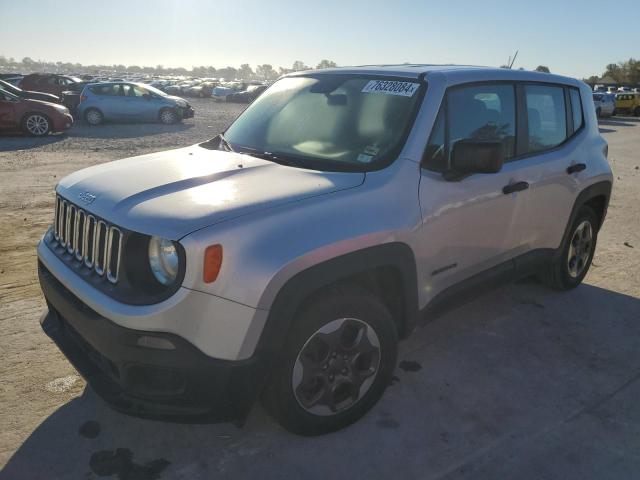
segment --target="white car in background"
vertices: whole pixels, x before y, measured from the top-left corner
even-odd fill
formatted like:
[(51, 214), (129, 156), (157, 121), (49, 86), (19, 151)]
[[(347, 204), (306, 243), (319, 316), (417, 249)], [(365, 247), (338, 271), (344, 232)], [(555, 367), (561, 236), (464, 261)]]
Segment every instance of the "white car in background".
[(593, 93), (593, 99), (596, 111), (597, 117), (602, 117), (613, 116), (615, 113), (615, 95), (607, 93)]

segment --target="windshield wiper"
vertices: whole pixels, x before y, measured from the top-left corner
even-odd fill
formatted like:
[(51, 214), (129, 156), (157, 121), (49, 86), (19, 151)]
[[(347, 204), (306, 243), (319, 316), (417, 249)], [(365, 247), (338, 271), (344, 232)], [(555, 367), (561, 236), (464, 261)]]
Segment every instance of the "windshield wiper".
[(274, 153), (266, 151), (262, 151), (248, 147), (242, 147), (238, 153), (242, 153), (258, 158), (274, 162), (282, 165), (289, 166), (294, 166), (302, 164), (298, 159), (290, 156), (285, 156), (278, 153)]
[(213, 149), (222, 150), (230, 152), (235, 152), (235, 151), (229, 142), (225, 138), (223, 134), (219, 134), (214, 137), (208, 141), (200, 145), (209, 149)]

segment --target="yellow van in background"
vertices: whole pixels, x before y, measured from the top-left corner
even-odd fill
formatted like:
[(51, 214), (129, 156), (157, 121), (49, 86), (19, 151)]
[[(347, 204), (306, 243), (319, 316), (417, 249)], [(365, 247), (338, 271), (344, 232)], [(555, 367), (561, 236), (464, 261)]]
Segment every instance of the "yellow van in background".
[(632, 114), (636, 116), (640, 116), (640, 93), (635, 93), (632, 92), (628, 93), (622, 93), (616, 94), (616, 113), (628, 113)]

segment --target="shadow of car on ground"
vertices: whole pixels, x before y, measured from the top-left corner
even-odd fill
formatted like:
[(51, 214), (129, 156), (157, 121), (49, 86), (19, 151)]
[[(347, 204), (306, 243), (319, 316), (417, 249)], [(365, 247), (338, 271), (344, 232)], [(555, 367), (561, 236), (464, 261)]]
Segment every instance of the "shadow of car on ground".
[(316, 438), (297, 437), (283, 430), (256, 405), (242, 430), (230, 424), (189, 425), (138, 419), (113, 412), (89, 388), (46, 418), (16, 451), (0, 475), (1, 479), (91, 478), (113, 475), (120, 479), (197, 478), (490, 478), (581, 478), (633, 478), (640, 469), (640, 452), (637, 441), (640, 427), (640, 299), (585, 284), (568, 293), (557, 293), (532, 282), (506, 286), (442, 313), (418, 329), (401, 346), (399, 368), (384, 397), (361, 421), (342, 431)]

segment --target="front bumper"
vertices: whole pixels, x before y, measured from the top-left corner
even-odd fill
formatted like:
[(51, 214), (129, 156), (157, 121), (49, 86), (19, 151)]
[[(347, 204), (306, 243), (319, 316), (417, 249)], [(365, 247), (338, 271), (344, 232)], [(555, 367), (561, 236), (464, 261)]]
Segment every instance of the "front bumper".
[(55, 117), (53, 124), (53, 130), (57, 132), (61, 132), (67, 130), (73, 126), (74, 122), (73, 117), (69, 114), (64, 114), (64, 113), (59, 116)]
[(189, 118), (193, 118), (195, 113), (193, 107), (189, 106), (180, 109), (182, 113), (182, 118), (185, 119)]
[[(41, 263), (38, 270), (40, 282), (49, 310), (43, 316), (41, 322), (43, 329), (97, 393), (118, 411), (142, 417), (184, 421), (214, 421), (243, 420), (249, 412), (263, 385), (270, 367), (269, 359), (258, 353), (248, 360), (236, 361), (219, 360), (207, 356), (182, 337), (168, 333), (134, 330), (117, 325), (88, 307), (54, 277)], [(140, 346), (141, 337), (152, 337), (171, 344), (174, 348), (169, 350)]]

